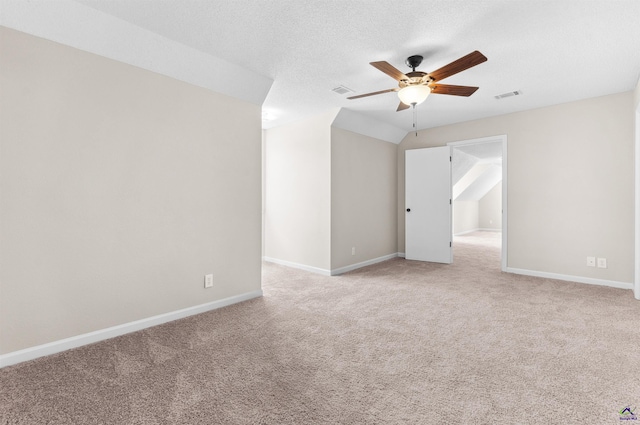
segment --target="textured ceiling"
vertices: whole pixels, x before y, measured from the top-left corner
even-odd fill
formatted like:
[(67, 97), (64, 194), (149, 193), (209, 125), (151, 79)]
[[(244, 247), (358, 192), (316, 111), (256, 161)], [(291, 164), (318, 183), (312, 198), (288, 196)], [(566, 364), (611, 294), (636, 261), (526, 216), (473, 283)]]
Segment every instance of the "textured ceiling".
[[(412, 111), (395, 112), (398, 102), (397, 95), (392, 93), (351, 101), (333, 92), (333, 88), (343, 84), (358, 94), (395, 87), (395, 81), (369, 65), (371, 61), (387, 61), (401, 70), (408, 71), (403, 61), (408, 56), (421, 53), (425, 58), (419, 70), (432, 71), (474, 50), (480, 50), (489, 61), (442, 81), (447, 84), (476, 85), (481, 88), (469, 98), (432, 94), (418, 109), (418, 129), (426, 128), (630, 90), (635, 86), (640, 72), (640, 0), (559, 0), (549, 1), (479, 0), (475, 1), (393, 0), (378, 1), (370, 0), (223, 0), (203, 1), (171, 0), (77, 0), (82, 4), (111, 15), (160, 35), (274, 80), (262, 108), (272, 119), (263, 123), (266, 129), (332, 108), (345, 108), (407, 131), (412, 130)], [(515, 90), (522, 90), (524, 95), (497, 100), (493, 96)], [(119, 34), (107, 34), (125, 50), (136, 40), (118, 40)], [(247, 81), (239, 79), (227, 84), (242, 85)]]

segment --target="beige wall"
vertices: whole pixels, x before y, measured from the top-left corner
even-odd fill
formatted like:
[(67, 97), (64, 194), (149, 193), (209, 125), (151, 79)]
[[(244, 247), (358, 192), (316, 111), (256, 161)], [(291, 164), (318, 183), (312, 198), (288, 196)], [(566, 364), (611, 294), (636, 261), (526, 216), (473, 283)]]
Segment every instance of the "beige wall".
[[(397, 222), (396, 201), (397, 179), (397, 145), (330, 126), (338, 111), (332, 111), (265, 131), (265, 203), (264, 254), (266, 258), (328, 273), (333, 270), (397, 253)], [(351, 255), (354, 246), (356, 254)]]
[(502, 198), (502, 185), (500, 181), (482, 198), (478, 201), (454, 201), (453, 208), (453, 231), (454, 235), (463, 233), (478, 229), (482, 229), (501, 230), (502, 222), (501, 204)]
[(267, 130), (265, 134), (265, 256), (275, 259), (330, 271), (331, 204), (331, 122), (338, 111), (329, 111), (323, 114)]
[[(632, 283), (633, 263), (633, 107), (633, 92), (628, 92), (430, 129), (408, 135), (399, 146), (398, 161), (399, 182), (398, 205), (399, 213), (404, 204), (404, 150), (409, 149), (444, 145), (449, 142), (506, 134), (508, 138), (508, 267), (621, 282)], [(608, 261), (608, 269), (586, 268), (586, 256), (606, 257)], [(398, 213), (398, 249), (404, 251), (404, 214)]]
[[(397, 253), (397, 216), (396, 201), (397, 179), (397, 145), (341, 129), (332, 128), (331, 134), (331, 270)], [(352, 256), (352, 247), (357, 248)]]
[[(260, 289), (260, 139), (260, 107), (108, 59), (0, 27), (0, 120), (0, 241), (0, 353), (6, 353)], [(203, 289), (203, 280), (206, 273), (214, 274), (214, 289)]]
[(479, 228), (479, 201), (453, 201), (453, 234), (455, 235), (475, 230)]
[(502, 182), (499, 182), (479, 201), (478, 214), (479, 227), (483, 229), (488, 229), (501, 230), (502, 226)]

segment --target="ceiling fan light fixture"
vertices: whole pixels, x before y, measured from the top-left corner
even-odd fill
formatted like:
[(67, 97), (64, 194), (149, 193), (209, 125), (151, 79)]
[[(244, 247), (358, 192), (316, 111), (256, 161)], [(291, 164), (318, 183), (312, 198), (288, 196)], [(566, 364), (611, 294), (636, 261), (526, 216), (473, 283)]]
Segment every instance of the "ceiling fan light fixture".
[(431, 88), (426, 85), (410, 85), (401, 89), (398, 94), (400, 101), (407, 105), (416, 105), (420, 104), (425, 101), (428, 96), (431, 92)]

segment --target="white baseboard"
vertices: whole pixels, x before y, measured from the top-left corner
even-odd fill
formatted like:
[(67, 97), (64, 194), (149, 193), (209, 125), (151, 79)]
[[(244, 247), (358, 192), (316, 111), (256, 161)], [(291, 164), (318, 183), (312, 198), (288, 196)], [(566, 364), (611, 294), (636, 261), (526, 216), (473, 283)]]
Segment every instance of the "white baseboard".
[(72, 337), (0, 355), (0, 368), (8, 366), (90, 344), (172, 321), (194, 315), (217, 309), (244, 301), (263, 296), (262, 290), (255, 291), (171, 312), (158, 315), (143, 319)]
[(474, 229), (464, 231), (456, 233), (454, 233), (454, 236), (460, 236), (475, 232), (479, 230), (478, 228), (474, 228)]
[(501, 232), (503, 230), (499, 228), (476, 228), (474, 229), (473, 229), (457, 233), (454, 234), (454, 236), (460, 236), (471, 233), (481, 231), (497, 232)]
[[(552, 273), (507, 267), (504, 271), (511, 273), (546, 278), (554, 279), (573, 282), (582, 283), (612, 287), (622, 289), (633, 289), (633, 284), (631, 283), (614, 281), (599, 279), (575, 276)], [(405, 253), (399, 253), (396, 255), (401, 258), (405, 258)]]
[(633, 284), (631, 283), (584, 277), (560, 274), (538, 271), (507, 267), (505, 271), (511, 273), (552, 279), (575, 282), (612, 287), (622, 289), (633, 289)]
[(263, 257), (263, 260), (269, 262), (319, 274), (327, 276), (333, 276), (342, 274), (356, 269), (388, 260), (400, 256), (398, 252), (380, 257), (335, 269), (331, 270), (323, 269), (315, 267), (270, 257)]
[(288, 261), (265, 256), (263, 259), (264, 261), (271, 262), (277, 264), (286, 266), (311, 272), (327, 276), (331, 276), (331, 271), (329, 270), (306, 265)]
[(333, 276), (342, 274), (363, 267), (375, 264), (384, 261), (394, 258), (398, 258), (398, 253), (394, 253), (383, 256), (369, 260), (346, 266), (337, 269), (331, 270), (331, 275)]

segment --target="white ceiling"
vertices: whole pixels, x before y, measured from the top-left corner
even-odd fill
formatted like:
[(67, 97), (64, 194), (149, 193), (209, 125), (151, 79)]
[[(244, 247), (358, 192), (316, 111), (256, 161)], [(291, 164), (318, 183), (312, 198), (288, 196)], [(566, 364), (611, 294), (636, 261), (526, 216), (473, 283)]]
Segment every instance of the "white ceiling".
[[(344, 108), (407, 131), (412, 131), (412, 111), (395, 112), (398, 102), (397, 95), (392, 93), (356, 100), (331, 92), (341, 84), (358, 94), (395, 87), (395, 81), (369, 65), (371, 61), (387, 61), (402, 71), (408, 71), (403, 59), (415, 53), (425, 57), (419, 71), (432, 71), (474, 50), (478, 50), (488, 57), (487, 62), (442, 81), (447, 84), (476, 85), (481, 88), (470, 98), (432, 94), (418, 109), (418, 128), (421, 129), (630, 90), (634, 88), (640, 72), (640, 0), (556, 0), (552, 1), (482, 0), (473, 1), (397, 0), (215, 0), (211, 1), (165, 0), (77, 0), (77, 4), (86, 5), (193, 49), (234, 64), (274, 81), (263, 104), (263, 111), (275, 118), (264, 122), (265, 129), (333, 108)], [(104, 34), (125, 51), (136, 44), (136, 40), (121, 39), (122, 33)], [(493, 96), (515, 90), (522, 90), (524, 95), (497, 100)], [(243, 85), (251, 83), (239, 78), (226, 84)]]

